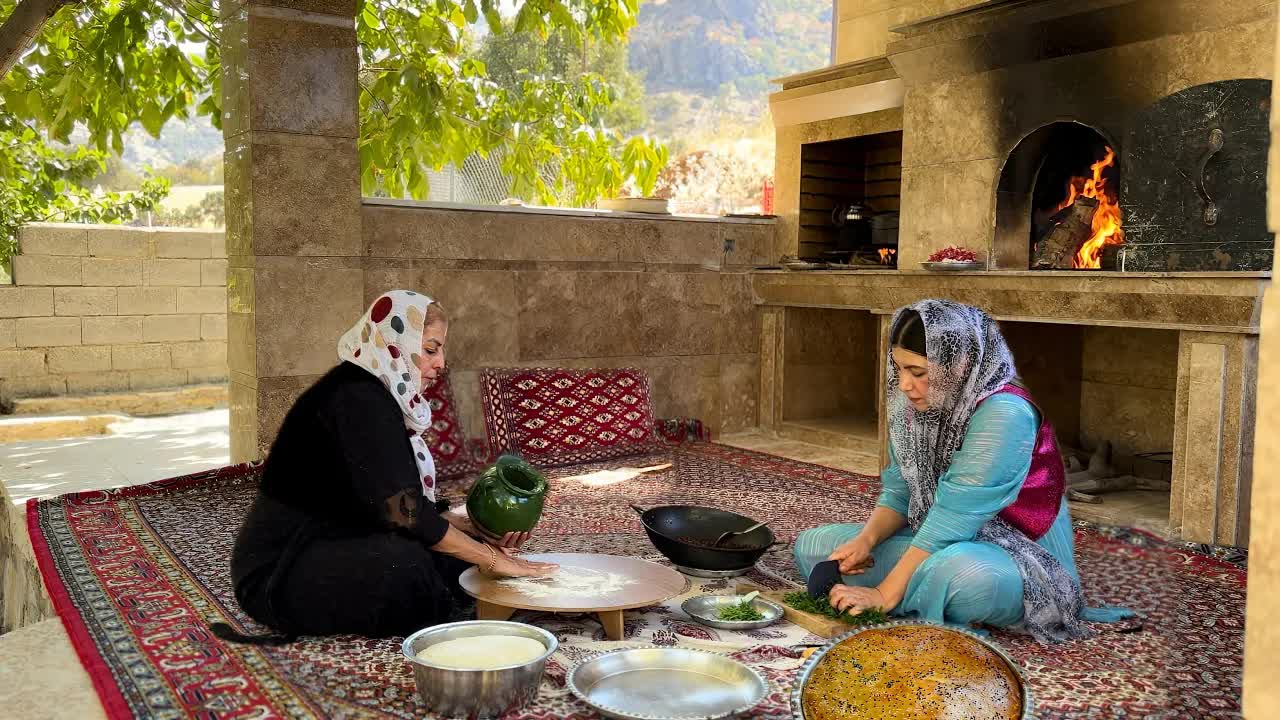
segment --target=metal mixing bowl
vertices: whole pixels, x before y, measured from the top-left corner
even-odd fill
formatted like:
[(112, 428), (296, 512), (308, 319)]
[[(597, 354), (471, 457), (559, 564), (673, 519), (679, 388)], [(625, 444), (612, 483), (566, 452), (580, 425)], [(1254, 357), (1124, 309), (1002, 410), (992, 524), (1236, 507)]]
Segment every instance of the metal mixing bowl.
[(803, 691), (814, 669), (831, 649), (850, 637), (866, 631), (906, 626), (925, 626), (939, 628), (958, 633), (972, 639), (992, 651), (1006, 663), (1017, 679), (1021, 689), (1022, 720), (1032, 720), (1032, 698), (1028, 689), (1025, 675), (1020, 667), (997, 645), (988, 639), (964, 628), (916, 620), (897, 620), (863, 627), (834, 638), (812, 655), (802, 667), (797, 677), (791, 693), (792, 720), (805, 720), (802, 701)]
[(782, 607), (775, 603), (758, 597), (752, 601), (752, 607), (764, 617), (760, 620), (752, 621), (737, 621), (720, 619), (719, 614), (722, 608), (742, 603), (744, 596), (738, 595), (702, 595), (685, 600), (682, 604), (682, 610), (698, 623), (714, 628), (743, 631), (763, 628), (772, 625), (782, 618), (784, 611)]
[[(429, 710), (446, 717), (495, 718), (506, 712), (520, 708), (534, 699), (538, 692), (547, 660), (557, 649), (558, 643), (554, 635), (542, 629), (521, 623), (500, 621), (467, 621), (446, 624), (423, 629), (407, 637), (402, 644), (403, 654), (412, 667), (419, 695)], [(491, 635), (510, 635), (530, 638), (542, 642), (547, 651), (529, 663), (487, 670), (468, 670), (435, 666), (418, 659), (417, 654), (431, 645), (450, 640)]]

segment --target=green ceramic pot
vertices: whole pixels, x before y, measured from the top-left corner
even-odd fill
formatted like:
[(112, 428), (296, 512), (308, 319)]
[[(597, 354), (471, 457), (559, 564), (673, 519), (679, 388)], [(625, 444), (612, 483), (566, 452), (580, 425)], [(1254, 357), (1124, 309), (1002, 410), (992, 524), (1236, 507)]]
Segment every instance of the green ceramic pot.
[(483, 472), (473, 485), (467, 497), (467, 510), (472, 521), (480, 530), (498, 538), (508, 532), (530, 532), (540, 519), (548, 486), (546, 478), (532, 466), (516, 456), (504, 455), (492, 466)]

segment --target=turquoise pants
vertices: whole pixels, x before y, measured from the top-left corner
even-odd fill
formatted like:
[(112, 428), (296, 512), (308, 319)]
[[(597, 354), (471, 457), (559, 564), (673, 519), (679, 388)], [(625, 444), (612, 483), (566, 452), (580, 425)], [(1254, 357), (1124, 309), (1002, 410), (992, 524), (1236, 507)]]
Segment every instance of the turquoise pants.
[[(1023, 612), (1021, 576), (1012, 558), (996, 545), (984, 542), (959, 542), (951, 545), (931, 555), (914, 573), (903, 599), (891, 614), (963, 625), (978, 623), (1001, 627), (1013, 625), (1022, 620)], [(845, 523), (823, 526), (802, 532), (795, 542), (794, 555), (797, 568), (803, 577), (808, 577), (814, 565), (826, 559), (836, 547), (856, 537), (862, 530), (863, 524)], [(909, 548), (913, 538), (909, 529), (904, 529), (879, 544), (872, 553), (876, 564), (860, 575), (844, 576), (847, 585), (870, 587), (879, 585)]]

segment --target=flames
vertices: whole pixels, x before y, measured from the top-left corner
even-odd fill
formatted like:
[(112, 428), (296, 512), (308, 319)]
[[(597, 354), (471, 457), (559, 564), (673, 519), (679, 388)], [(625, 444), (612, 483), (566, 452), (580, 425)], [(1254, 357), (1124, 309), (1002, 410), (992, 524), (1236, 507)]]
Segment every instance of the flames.
[(894, 257), (896, 250), (888, 248), (880, 248), (878, 251), (880, 265), (892, 265), (894, 261)]
[(1122, 244), (1124, 239), (1120, 210), (1115, 189), (1107, 186), (1107, 180), (1103, 175), (1104, 170), (1115, 166), (1115, 151), (1107, 146), (1105, 157), (1091, 165), (1092, 177), (1073, 177), (1068, 184), (1068, 194), (1054, 212), (1070, 207), (1079, 196), (1097, 199), (1099, 204), (1092, 220), (1092, 234), (1081, 246), (1073, 260), (1073, 267), (1079, 269), (1100, 269), (1104, 246)]

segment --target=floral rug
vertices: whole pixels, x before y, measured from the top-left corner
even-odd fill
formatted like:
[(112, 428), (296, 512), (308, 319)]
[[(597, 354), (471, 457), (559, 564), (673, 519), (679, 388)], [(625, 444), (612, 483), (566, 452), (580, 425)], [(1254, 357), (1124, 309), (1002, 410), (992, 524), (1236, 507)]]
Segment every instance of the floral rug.
[[(251, 632), (262, 631), (239, 610), (231, 594), (228, 560), (236, 530), (255, 492), (256, 467), (242, 466), (131, 488), (71, 495), (32, 504), (27, 513), (34, 546), (49, 593), (110, 717), (345, 717), (422, 718), (410, 671), (399, 657), (399, 638), (309, 637), (285, 646), (259, 647), (223, 643), (208, 632), (209, 623), (223, 621)], [(1024, 637), (998, 631), (992, 635), (1025, 669), (1039, 718), (1239, 718), (1246, 571), (1240, 551), (1165, 542), (1142, 532), (1081, 526), (1077, 530), (1079, 563), (1090, 602), (1130, 606), (1143, 614), (1141, 623), (1098, 627), (1096, 639), (1044, 648)], [(796, 581), (786, 546), (800, 530), (822, 523), (865, 519), (879, 488), (875, 479), (719, 445), (692, 443), (662, 455), (557, 470), (543, 523), (529, 551), (624, 553), (659, 560), (630, 507), (689, 502), (714, 505), (769, 521), (784, 545), (772, 550), (746, 579), (776, 588)], [(702, 648), (729, 654), (761, 671), (771, 681), (771, 693), (748, 717), (788, 719), (787, 693), (801, 663), (801, 647), (817, 640), (788, 623), (747, 634), (711, 630), (692, 623), (678, 608), (683, 597), (627, 615), (625, 641), (610, 643), (593, 617), (519, 614), (515, 618), (555, 631), (561, 642), (536, 703), (515, 716), (518, 720), (597, 717), (564, 688), (565, 675), (576, 662), (606, 649), (648, 644)], [(728, 591), (730, 582), (693, 579), (688, 594)], [(669, 461), (670, 469), (639, 471)]]

